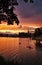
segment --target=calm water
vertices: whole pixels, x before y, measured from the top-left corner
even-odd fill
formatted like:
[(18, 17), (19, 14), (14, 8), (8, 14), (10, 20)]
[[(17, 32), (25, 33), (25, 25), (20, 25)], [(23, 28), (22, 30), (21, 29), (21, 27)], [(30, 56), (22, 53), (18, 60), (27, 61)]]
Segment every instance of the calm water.
[[(14, 59), (20, 63), (22, 65), (29, 65), (27, 64), (32, 65), (34, 65), (39, 64), (37, 65), (42, 65), (42, 49), (38, 48), (40, 49), (36, 48), (35, 43), (36, 41), (29, 38), (11, 38), (7, 37), (9, 38), (0, 37), (0, 56), (3, 56), (6, 60), (10, 60)], [(30, 47), (32, 48), (29, 48)]]

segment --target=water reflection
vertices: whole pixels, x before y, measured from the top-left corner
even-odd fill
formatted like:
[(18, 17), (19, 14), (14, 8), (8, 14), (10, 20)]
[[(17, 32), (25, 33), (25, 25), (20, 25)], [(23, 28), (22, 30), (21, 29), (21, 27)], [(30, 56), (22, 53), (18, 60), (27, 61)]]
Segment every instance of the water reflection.
[[(10, 37), (6, 38), (2, 37), (2, 39), (0, 36), (0, 56), (2, 56), (7, 60), (13, 60), (13, 59), (17, 61), (22, 65), (29, 65), (27, 64), (31, 65), (34, 65), (35, 62), (35, 65), (36, 65), (36, 61), (37, 63), (38, 64), (42, 64), (41, 60), (42, 62), (42, 53), (39, 49), (38, 51), (36, 47), (35, 46), (35, 42), (37, 41), (30, 39), (32, 38), (8, 38)], [(40, 59), (40, 60), (39, 61), (39, 59)], [(32, 64), (32, 63), (33, 63), (34, 64)]]

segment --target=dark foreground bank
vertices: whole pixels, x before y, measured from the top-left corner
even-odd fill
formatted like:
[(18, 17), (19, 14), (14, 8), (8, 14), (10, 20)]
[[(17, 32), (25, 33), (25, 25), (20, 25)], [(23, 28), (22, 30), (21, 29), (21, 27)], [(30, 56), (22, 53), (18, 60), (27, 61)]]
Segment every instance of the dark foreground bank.
[(5, 57), (0, 56), (0, 65), (21, 65), (16, 61), (15, 63), (13, 59), (12, 61), (7, 61), (3, 58)]

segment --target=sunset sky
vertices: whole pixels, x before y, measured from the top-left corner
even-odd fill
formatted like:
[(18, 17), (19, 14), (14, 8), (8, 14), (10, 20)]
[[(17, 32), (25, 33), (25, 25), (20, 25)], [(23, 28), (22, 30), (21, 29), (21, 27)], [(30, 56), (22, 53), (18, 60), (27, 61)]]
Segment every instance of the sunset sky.
[[(42, 27), (42, 0), (34, 0), (34, 3), (30, 3), (29, 1), (31, 1), (29, 0), (28, 1), (26, 4), (23, 0), (17, 0), (19, 4), (19, 5), (14, 7), (16, 8), (15, 13), (16, 13), (18, 18), (20, 22), (18, 26), (16, 24), (12, 25), (9, 25), (11, 26), (4, 24), (6, 25), (1, 24), (0, 27), (0, 31), (3, 30), (12, 30), (17, 31), (15, 30), (21, 31), (19, 30), (25, 31), (23, 30), (27, 31), (29, 26), (32, 30), (34, 27), (36, 28), (37, 27)], [(33, 28), (31, 28), (32, 26)]]
[(42, 0), (34, 0), (34, 3), (30, 3), (29, 0), (28, 1), (25, 5), (25, 2), (22, 0), (18, 0), (19, 4), (16, 9), (16, 11), (20, 19), (20, 23), (22, 24), (22, 23), (27, 25), (29, 26), (33, 25), (31, 26), (42, 26)]

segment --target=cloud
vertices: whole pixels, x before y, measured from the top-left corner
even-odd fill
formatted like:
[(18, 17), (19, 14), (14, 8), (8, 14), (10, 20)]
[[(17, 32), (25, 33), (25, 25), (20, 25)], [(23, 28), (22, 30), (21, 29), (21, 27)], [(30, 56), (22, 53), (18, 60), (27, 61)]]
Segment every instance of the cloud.
[(35, 15), (36, 13), (36, 15), (41, 14), (42, 14), (42, 1), (40, 0), (34, 0), (34, 3), (33, 4), (29, 3), (25, 4), (25, 3), (22, 2), (24, 1), (18, 0), (19, 1), (19, 5), (16, 10), (17, 10), (19, 15), (21, 16), (19, 17), (25, 18), (29, 18)]

